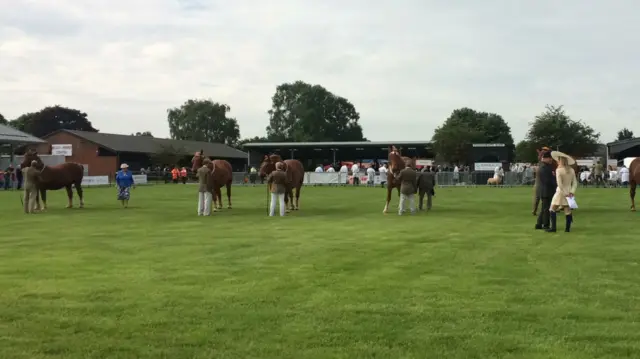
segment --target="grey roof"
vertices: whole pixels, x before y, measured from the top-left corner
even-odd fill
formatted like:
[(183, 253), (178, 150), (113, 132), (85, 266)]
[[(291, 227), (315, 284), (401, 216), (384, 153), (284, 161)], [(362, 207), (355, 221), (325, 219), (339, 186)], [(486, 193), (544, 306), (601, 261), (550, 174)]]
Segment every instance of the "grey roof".
[(297, 147), (325, 147), (329, 146), (342, 147), (348, 147), (361, 146), (365, 147), (376, 146), (388, 146), (392, 145), (401, 146), (423, 146), (431, 144), (431, 141), (399, 141), (395, 142), (391, 141), (347, 141), (343, 142), (257, 142), (245, 143), (243, 147), (254, 148)]
[(112, 151), (117, 152), (147, 153), (148, 154), (157, 153), (169, 146), (181, 152), (185, 155), (192, 155), (196, 152), (202, 149), (207, 156), (222, 158), (248, 158), (246, 153), (224, 144), (218, 143), (157, 138), (145, 136), (137, 136), (69, 130), (59, 130), (44, 137), (46, 138), (50, 137), (59, 132), (63, 131), (79, 137)]
[(610, 142), (612, 143), (607, 143), (606, 145), (611, 153), (619, 153), (626, 150), (637, 146), (640, 145), (640, 138), (632, 138), (632, 139)]
[(32, 144), (45, 143), (47, 142), (31, 135), (15, 129), (9, 126), (4, 125), (0, 125), (0, 144), (10, 144), (21, 145)]

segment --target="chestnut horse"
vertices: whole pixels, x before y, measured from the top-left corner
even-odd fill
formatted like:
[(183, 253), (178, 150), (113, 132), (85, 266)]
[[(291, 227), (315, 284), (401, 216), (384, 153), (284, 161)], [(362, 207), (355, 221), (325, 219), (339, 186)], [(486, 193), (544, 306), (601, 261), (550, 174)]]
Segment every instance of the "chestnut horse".
[[(34, 159), (37, 163), (36, 168), (41, 171), (37, 185), (43, 205), (41, 209), (46, 210), (47, 206), (46, 190), (58, 190), (62, 188), (66, 189), (68, 200), (67, 208), (73, 208), (73, 195), (72, 186), (74, 186), (79, 197), (80, 201), (80, 208), (84, 207), (83, 192), (81, 185), (84, 174), (84, 166), (76, 163), (64, 163), (52, 166), (45, 166), (35, 150), (30, 150), (25, 153), (21, 168), (29, 167)], [(40, 207), (39, 197), (37, 200), (38, 207)]]
[[(213, 160), (209, 166), (211, 171), (211, 175), (207, 184), (207, 188), (212, 192), (214, 204), (213, 209), (215, 211), (222, 209), (222, 203), (221, 190), (222, 186), (226, 186), (226, 192), (228, 200), (228, 209), (232, 209), (231, 190), (233, 171), (231, 165), (227, 160)], [(195, 172), (202, 167), (205, 157), (203, 149), (200, 152), (196, 152), (192, 160), (192, 172)]]
[[(274, 154), (270, 155), (266, 155), (264, 158), (260, 168), (259, 174), (263, 179), (275, 170), (275, 164), (279, 162), (283, 162), (287, 178), (287, 183), (285, 195), (285, 205), (287, 209), (287, 212), (291, 210), (299, 210), (299, 199), (301, 190), (304, 180), (304, 169), (302, 163), (298, 160), (292, 159), (282, 160), (281, 156)], [(296, 188), (295, 201), (295, 206), (293, 199), (293, 189)]]
[(636, 188), (640, 181), (640, 157), (639, 157), (632, 160), (628, 166), (629, 172), (629, 184), (630, 192), (631, 206), (631, 210), (635, 212), (636, 211), (635, 204), (635, 200)]
[(398, 196), (400, 195), (400, 182), (395, 181), (395, 175), (405, 168), (405, 161), (410, 159), (407, 157), (402, 157), (400, 151), (395, 148), (395, 146), (389, 146), (389, 150), (388, 159), (389, 170), (387, 173), (387, 193), (385, 206), (383, 210), (383, 213), (387, 214), (389, 205), (391, 198), (391, 194), (394, 188), (397, 188)]

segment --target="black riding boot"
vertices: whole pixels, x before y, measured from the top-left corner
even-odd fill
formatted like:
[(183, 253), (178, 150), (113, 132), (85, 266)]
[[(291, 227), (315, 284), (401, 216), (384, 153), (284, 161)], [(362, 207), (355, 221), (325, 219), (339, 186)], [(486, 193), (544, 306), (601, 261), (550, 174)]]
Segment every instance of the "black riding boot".
[(572, 221), (573, 223), (573, 218), (572, 214), (568, 214), (570, 215), (566, 215), (566, 223), (565, 232), (570, 232)]
[(551, 224), (550, 228), (546, 229), (546, 232), (552, 233), (556, 232), (557, 217), (555, 211), (551, 211), (550, 214), (550, 220)]

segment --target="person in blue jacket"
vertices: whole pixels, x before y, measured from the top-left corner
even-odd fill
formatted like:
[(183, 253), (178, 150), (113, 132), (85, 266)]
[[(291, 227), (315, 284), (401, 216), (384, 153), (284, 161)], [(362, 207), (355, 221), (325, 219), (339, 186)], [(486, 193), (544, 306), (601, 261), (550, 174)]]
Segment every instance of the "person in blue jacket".
[(125, 163), (120, 166), (121, 170), (117, 172), (115, 177), (118, 193), (118, 200), (121, 201), (123, 207), (127, 209), (130, 196), (130, 189), (135, 187), (133, 175), (128, 169), (129, 166)]

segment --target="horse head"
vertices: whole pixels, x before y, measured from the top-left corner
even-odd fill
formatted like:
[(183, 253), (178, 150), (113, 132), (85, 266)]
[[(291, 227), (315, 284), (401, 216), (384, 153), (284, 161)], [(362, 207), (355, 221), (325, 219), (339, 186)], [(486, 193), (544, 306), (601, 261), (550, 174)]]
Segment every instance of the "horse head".
[(30, 167), (33, 160), (37, 162), (37, 164), (36, 168), (41, 169), (45, 166), (44, 165), (36, 150), (30, 149), (24, 154), (23, 160), (20, 166), (23, 168)]
[(405, 161), (403, 157), (398, 153), (395, 151), (393, 151), (389, 153), (388, 160), (389, 168), (392, 173), (396, 173), (405, 168)]
[(202, 167), (204, 159), (205, 159), (204, 152), (201, 148), (201, 151), (197, 152), (195, 152), (194, 156), (191, 161), (192, 163), (192, 172), (196, 172), (198, 169)]

